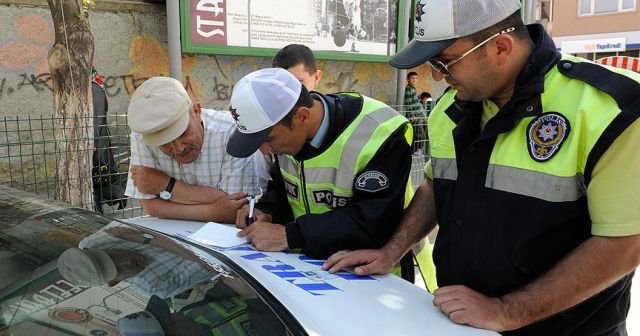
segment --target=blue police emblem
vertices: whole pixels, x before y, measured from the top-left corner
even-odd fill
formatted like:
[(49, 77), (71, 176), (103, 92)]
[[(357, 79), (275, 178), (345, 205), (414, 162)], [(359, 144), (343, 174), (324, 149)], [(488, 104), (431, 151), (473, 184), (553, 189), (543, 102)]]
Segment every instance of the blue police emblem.
[(567, 119), (559, 113), (555, 112), (549, 112), (542, 115), (531, 121), (527, 130), (527, 137), (530, 156), (536, 161), (541, 162), (550, 160), (558, 151), (570, 132), (570, 125)]
[(375, 192), (383, 190), (389, 187), (389, 180), (386, 175), (378, 171), (368, 171), (361, 174), (357, 179), (355, 183), (356, 189), (369, 192)]

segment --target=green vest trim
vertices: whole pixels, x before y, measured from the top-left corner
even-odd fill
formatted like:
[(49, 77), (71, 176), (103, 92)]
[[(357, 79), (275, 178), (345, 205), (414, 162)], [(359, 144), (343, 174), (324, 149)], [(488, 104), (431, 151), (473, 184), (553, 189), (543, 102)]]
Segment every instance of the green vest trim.
[[(292, 156), (286, 155), (279, 156), (279, 161), (282, 174), (289, 188), (288, 199), (295, 218), (299, 217), (307, 213), (320, 214), (348, 204), (353, 194), (353, 185), (356, 174), (363, 169), (386, 141), (390, 135), (400, 127), (404, 127), (404, 132), (407, 143), (411, 145), (413, 130), (406, 119), (384, 103), (363, 96), (363, 107), (361, 112), (324, 152), (317, 156), (303, 162), (297, 162)], [(407, 185), (409, 191), (405, 197), (407, 206), (413, 194), (410, 181)]]
[[(524, 118), (518, 121), (511, 131), (501, 134), (497, 137), (488, 167), (486, 186), (495, 189), (533, 197), (553, 202), (573, 201), (585, 195), (586, 189), (583, 176), (589, 155), (598, 140), (620, 111), (613, 99), (605, 96), (597, 89), (588, 90), (582, 89), (586, 84), (563, 75), (555, 68), (547, 74), (544, 91), (541, 95), (543, 115)], [(457, 180), (456, 154), (452, 134), (456, 126), (455, 122), (445, 112), (454, 102), (455, 91), (451, 90), (443, 95), (428, 122), (434, 178)], [(571, 131), (555, 154), (550, 159), (540, 162), (535, 160), (529, 155), (530, 137), (528, 127), (533, 120), (558, 110), (571, 126)], [(564, 94), (568, 90), (591, 93), (576, 97), (569, 97)], [(566, 55), (562, 59), (580, 60)], [(602, 113), (589, 113), (592, 111), (602, 111)]]

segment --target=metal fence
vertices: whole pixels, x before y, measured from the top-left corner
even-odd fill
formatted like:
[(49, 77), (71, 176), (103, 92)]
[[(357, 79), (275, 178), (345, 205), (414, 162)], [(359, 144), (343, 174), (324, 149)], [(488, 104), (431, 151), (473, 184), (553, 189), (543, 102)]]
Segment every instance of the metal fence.
[[(95, 126), (93, 118), (86, 123), (88, 130), (59, 130), (65, 127), (62, 119), (50, 116), (30, 117), (32, 116), (3, 117), (0, 121), (0, 184), (35, 193), (46, 198), (55, 198), (57, 188), (65, 182), (80, 186), (80, 181), (68, 181), (80, 175), (72, 172), (67, 176), (58, 173), (58, 167), (71, 157), (83, 161), (83, 165), (90, 170), (93, 192), (90, 199), (79, 206), (94, 210), (116, 218), (128, 218), (143, 215), (139, 202), (122, 197), (126, 181), (129, 161), (129, 132), (125, 115), (108, 115), (108, 126)], [(82, 152), (69, 153), (66, 149), (66, 144), (75, 141), (85, 141), (89, 148)], [(99, 157), (106, 155), (113, 159), (112, 163)], [(110, 132), (106, 133), (99, 127), (107, 127)]]
[[(80, 158), (91, 171), (93, 188), (92, 199), (82, 203), (81, 207), (94, 210), (114, 218), (131, 218), (145, 215), (138, 201), (122, 197), (126, 183), (130, 154), (129, 131), (126, 115), (110, 115), (107, 122), (108, 136), (92, 119), (84, 132), (63, 132), (64, 136), (60, 137), (56, 129), (64, 126), (59, 118), (48, 116), (33, 117), (27, 116), (6, 117), (0, 118), (0, 184), (35, 193), (43, 197), (53, 199), (56, 194), (56, 189), (66, 177), (58, 174), (57, 169), (61, 160), (71, 156)], [(411, 120), (414, 128), (414, 143), (412, 149), (412, 160), (411, 177), (413, 186), (417, 187), (424, 178), (423, 168), (428, 155), (428, 140), (426, 134), (426, 118), (415, 117), (415, 113), (405, 113), (404, 106), (395, 106), (397, 110)], [(85, 141), (90, 144), (88, 149), (83, 152), (65, 153), (65, 143), (71, 141)], [(87, 138), (70, 138), (70, 134), (85, 134)], [(98, 157), (106, 155), (114, 158), (112, 162)]]

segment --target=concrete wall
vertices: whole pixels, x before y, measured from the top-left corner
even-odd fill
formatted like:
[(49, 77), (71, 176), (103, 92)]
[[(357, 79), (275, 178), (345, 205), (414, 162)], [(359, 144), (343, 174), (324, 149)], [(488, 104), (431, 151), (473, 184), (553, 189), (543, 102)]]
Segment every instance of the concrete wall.
[[(161, 5), (139, 4), (127, 7), (119, 7), (115, 2), (106, 10), (103, 2), (98, 2), (98, 7), (90, 12), (90, 23), (95, 41), (95, 51), (94, 62), (99, 72), (104, 76), (110, 103), (110, 113), (122, 114), (126, 112), (131, 93), (148, 77), (169, 74), (165, 8)], [(49, 8), (40, 0), (25, 0), (19, 4), (10, 4), (5, 0), (0, 5), (0, 85), (0, 116), (53, 115), (53, 106), (48, 66), (46, 58), (48, 50), (53, 43), (53, 30)], [(270, 65), (271, 58), (232, 56), (183, 55), (183, 82), (192, 96), (208, 108), (226, 109), (234, 83), (247, 73)], [(318, 65), (325, 73), (318, 90), (325, 92), (354, 90), (395, 105), (397, 72), (386, 63), (343, 62), (327, 60), (321, 60)], [(422, 79), (417, 91), (431, 91), (427, 67), (423, 66), (418, 69)], [(24, 1), (33, 1), (35, 5), (24, 5)]]

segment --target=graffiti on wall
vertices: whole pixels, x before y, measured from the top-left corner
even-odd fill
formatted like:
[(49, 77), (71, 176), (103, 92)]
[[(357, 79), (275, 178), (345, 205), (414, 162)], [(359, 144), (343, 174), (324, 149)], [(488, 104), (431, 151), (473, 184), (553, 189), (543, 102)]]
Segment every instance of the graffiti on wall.
[[(26, 110), (37, 111), (48, 108), (52, 86), (47, 61), (47, 53), (53, 42), (53, 29), (50, 14), (42, 9), (22, 9), (18, 12), (10, 8), (0, 12), (2, 19), (0, 26), (8, 33), (0, 37), (0, 101), (9, 104), (23, 102), (27, 96), (38, 95), (31, 101), (21, 105)], [(135, 27), (147, 20), (158, 20), (153, 14), (128, 14), (121, 23), (132, 26), (127, 32), (139, 32), (128, 34), (115, 34), (104, 27), (106, 21), (96, 20), (102, 24), (92, 28), (97, 45), (96, 54), (96, 67), (104, 78), (107, 94), (112, 100), (114, 111), (125, 111), (128, 99), (138, 86), (151, 76), (166, 76), (170, 73), (168, 50), (165, 41), (149, 33)], [(245, 74), (270, 65), (270, 59), (262, 57), (234, 56), (183, 55), (182, 61), (183, 83), (193, 99), (210, 108), (226, 108), (235, 82)], [(346, 62), (319, 60), (318, 67), (324, 74), (317, 90), (323, 92), (357, 91), (386, 102), (395, 100), (395, 70), (385, 63)]]
[(47, 55), (49, 46), (53, 45), (53, 34), (52, 27), (49, 21), (43, 17), (37, 15), (27, 14), (16, 17), (12, 23), (15, 34), (9, 35), (13, 37), (0, 46), (0, 67), (15, 71), (21, 71), (29, 73), (43, 73), (48, 71)]

